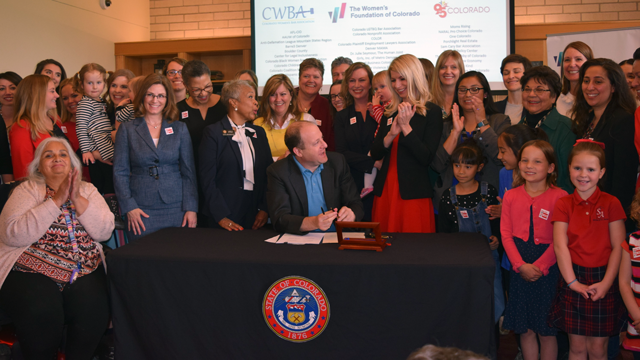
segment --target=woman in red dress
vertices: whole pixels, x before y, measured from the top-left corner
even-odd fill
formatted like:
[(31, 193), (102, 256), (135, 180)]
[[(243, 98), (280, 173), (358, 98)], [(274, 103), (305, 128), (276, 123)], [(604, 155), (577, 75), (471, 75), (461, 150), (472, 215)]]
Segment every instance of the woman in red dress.
[(398, 232), (431, 233), (435, 232), (434, 208), (432, 204), (433, 190), (428, 170), (439, 144), (439, 135), (442, 131), (442, 109), (430, 101), (430, 95), (422, 65), (415, 56), (406, 53), (393, 60), (389, 67), (389, 74), (393, 88), (403, 102), (395, 108), (388, 109), (381, 121), (380, 128), (371, 150), (373, 161), (385, 158), (374, 185), (373, 221), (381, 223), (381, 230), (385, 232)]

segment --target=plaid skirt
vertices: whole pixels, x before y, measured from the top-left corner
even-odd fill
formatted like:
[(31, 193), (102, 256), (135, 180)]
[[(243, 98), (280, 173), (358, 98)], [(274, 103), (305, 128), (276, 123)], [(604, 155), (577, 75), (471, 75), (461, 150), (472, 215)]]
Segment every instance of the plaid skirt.
[[(604, 298), (596, 301), (586, 299), (580, 294), (570, 289), (562, 277), (560, 277), (555, 298), (548, 319), (549, 325), (556, 327), (570, 334), (594, 337), (605, 337), (618, 335), (626, 317), (626, 310), (620, 294), (617, 277)], [(588, 268), (573, 264), (575, 274), (579, 282), (586, 285), (590, 285), (602, 281), (605, 275), (607, 266)]]

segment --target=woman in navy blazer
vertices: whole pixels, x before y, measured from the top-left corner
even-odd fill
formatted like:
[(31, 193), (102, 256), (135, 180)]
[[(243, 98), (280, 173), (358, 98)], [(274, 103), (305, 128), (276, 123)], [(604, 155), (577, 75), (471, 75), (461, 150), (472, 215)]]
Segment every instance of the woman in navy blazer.
[(246, 80), (235, 80), (225, 84), (222, 90), (222, 102), (227, 108), (227, 116), (220, 121), (205, 128), (199, 151), (199, 175), (205, 201), (202, 208), (210, 227), (221, 227), (231, 232), (250, 228), (257, 229), (265, 225), (268, 218), (266, 202), (267, 167), (273, 163), (269, 146), (264, 129), (249, 123), (257, 117), (258, 105), (254, 88)]
[(120, 126), (116, 136), (114, 163), (114, 181), (116, 194), (122, 211), (127, 213), (128, 223), (128, 239), (133, 240), (166, 227), (195, 227), (198, 204), (197, 188), (191, 139), (186, 124), (177, 121), (177, 109), (172, 89), (167, 79), (161, 75), (151, 74), (142, 81), (134, 100), (136, 119)]

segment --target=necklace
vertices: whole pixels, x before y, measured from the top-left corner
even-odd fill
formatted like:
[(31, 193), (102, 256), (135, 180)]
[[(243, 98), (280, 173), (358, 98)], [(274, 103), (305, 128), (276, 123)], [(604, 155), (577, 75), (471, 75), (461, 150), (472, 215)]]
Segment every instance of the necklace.
[(597, 121), (592, 120), (587, 129), (583, 137), (583, 139), (587, 139), (591, 138), (591, 136), (594, 130), (596, 125), (597, 125)]

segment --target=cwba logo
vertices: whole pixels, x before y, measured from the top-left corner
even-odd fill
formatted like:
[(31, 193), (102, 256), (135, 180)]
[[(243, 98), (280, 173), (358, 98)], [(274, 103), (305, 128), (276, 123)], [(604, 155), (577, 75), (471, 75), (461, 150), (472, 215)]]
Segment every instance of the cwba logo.
[(328, 12), (331, 20), (332, 18), (332, 23), (336, 23), (339, 15), (340, 20), (341, 18), (343, 20), (346, 7), (346, 3), (342, 3), (340, 8), (336, 7), (333, 12), (331, 11)]
[(307, 19), (306, 14), (314, 15), (314, 9), (305, 10), (301, 5), (296, 11), (296, 8), (292, 6), (288, 6), (286, 7), (267, 7), (263, 9), (262, 15), (264, 20), (290, 20), (297, 19), (300, 17)]

